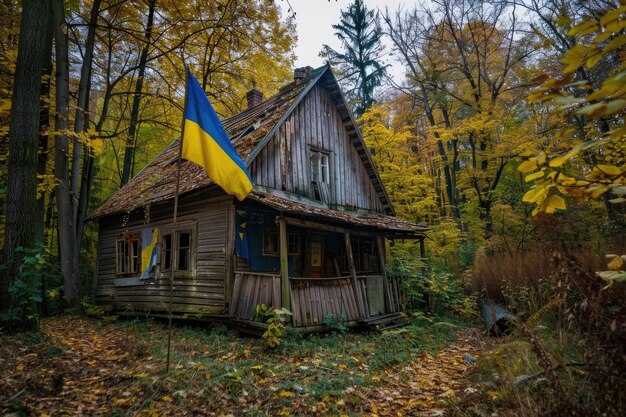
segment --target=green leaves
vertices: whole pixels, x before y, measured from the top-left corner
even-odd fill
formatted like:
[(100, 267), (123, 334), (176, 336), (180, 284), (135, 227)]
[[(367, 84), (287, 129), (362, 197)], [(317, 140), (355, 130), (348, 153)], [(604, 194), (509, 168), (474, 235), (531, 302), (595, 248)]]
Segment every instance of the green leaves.
[(269, 307), (264, 304), (255, 306), (254, 317), (255, 320), (264, 322), (268, 324), (267, 330), (263, 333), (262, 337), (265, 341), (266, 348), (274, 348), (278, 346), (283, 335), (282, 330), (285, 327), (283, 323), (284, 317), (293, 315), (290, 311), (283, 307), (279, 309), (273, 307)]

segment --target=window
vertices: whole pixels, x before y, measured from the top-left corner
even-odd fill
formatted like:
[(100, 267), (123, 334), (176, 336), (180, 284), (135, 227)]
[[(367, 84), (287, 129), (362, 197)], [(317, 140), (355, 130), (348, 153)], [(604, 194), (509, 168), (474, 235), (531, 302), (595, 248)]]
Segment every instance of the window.
[(176, 234), (176, 240), (173, 239), (173, 234), (165, 234), (162, 239), (162, 255), (161, 266), (163, 270), (170, 270), (173, 264), (175, 266), (175, 270), (182, 271), (190, 271), (192, 268), (192, 252), (191, 248), (192, 240), (192, 235), (191, 231), (178, 231)]
[(171, 268), (172, 260), (172, 234), (168, 234), (163, 236), (162, 245), (162, 251), (163, 249), (162, 256), (163, 261), (162, 263), (162, 267), (164, 270), (168, 270)]
[(311, 163), (312, 181), (321, 183), (329, 184), (329, 159), (328, 154), (317, 151), (311, 151)]
[(140, 270), (140, 240), (138, 236), (131, 236), (127, 237), (121, 237), (116, 240), (116, 274), (120, 275), (125, 274), (137, 274)]
[(288, 233), (288, 254), (291, 255), (299, 255), (300, 253), (300, 235), (296, 233)]
[[(279, 233), (274, 231), (265, 231), (264, 238), (263, 255), (278, 256), (280, 253), (280, 244)], [(288, 233), (288, 255), (296, 255), (296, 256), (300, 254), (300, 234), (296, 233)]]
[(311, 171), (312, 193), (311, 197), (320, 201), (329, 202), (330, 192), (330, 182), (329, 159), (329, 154), (315, 150), (311, 150)]
[(189, 270), (190, 268), (191, 237), (191, 234), (188, 232), (178, 232), (178, 243), (177, 270)]
[[(351, 243), (354, 263), (356, 272), (359, 273), (364, 273), (371, 272), (376, 273), (380, 272), (380, 265), (376, 246), (374, 242), (369, 240), (355, 239), (351, 239)], [(345, 253), (345, 241), (342, 245), (342, 268), (343, 272), (349, 272), (349, 265), (347, 257)]]

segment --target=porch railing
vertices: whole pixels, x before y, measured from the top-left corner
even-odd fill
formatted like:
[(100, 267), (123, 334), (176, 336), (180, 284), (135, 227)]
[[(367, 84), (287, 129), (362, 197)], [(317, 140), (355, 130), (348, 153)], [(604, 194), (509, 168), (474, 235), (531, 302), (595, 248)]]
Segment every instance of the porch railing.
[[(356, 293), (351, 276), (324, 278), (300, 277), (290, 277), (290, 295), (294, 327), (324, 324), (325, 318), (332, 315), (337, 321), (355, 321), (392, 312), (399, 311), (398, 294), (398, 283), (395, 279), (388, 281), (388, 290), (384, 288), (385, 282), (382, 275), (358, 275)], [(269, 273), (243, 272), (237, 271), (235, 275), (230, 311), (233, 316), (241, 319), (253, 320), (255, 306), (262, 304), (281, 308), (281, 289), (280, 276)]]
[(326, 317), (332, 315), (337, 321), (353, 321), (362, 318), (362, 310), (354, 293), (351, 277), (323, 278), (301, 278), (290, 278), (291, 288), (291, 301), (294, 325), (302, 326), (323, 324)]
[(235, 317), (247, 320), (253, 320), (255, 307), (262, 304), (279, 308), (281, 307), (281, 298), (280, 275), (267, 273), (247, 272), (236, 271), (230, 308), (230, 314)]

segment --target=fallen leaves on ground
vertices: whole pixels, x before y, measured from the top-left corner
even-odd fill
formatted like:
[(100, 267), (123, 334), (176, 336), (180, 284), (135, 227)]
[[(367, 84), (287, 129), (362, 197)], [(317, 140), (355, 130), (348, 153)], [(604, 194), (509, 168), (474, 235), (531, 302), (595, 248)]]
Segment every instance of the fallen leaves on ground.
[(435, 355), (425, 355), (417, 361), (400, 368), (386, 370), (379, 375), (383, 388), (370, 394), (369, 399), (371, 404), (372, 414), (383, 416), (433, 416), (444, 415), (445, 406), (456, 399), (464, 390), (473, 389), (466, 385), (465, 377), (469, 368), (476, 365), (463, 357), (476, 354), (477, 348), (481, 343), (480, 335), (476, 328), (467, 328), (460, 331), (455, 341)]
[(228, 331), (213, 332), (203, 329), (174, 328), (172, 342), (172, 369), (169, 374), (164, 373), (167, 329), (159, 323), (138, 321), (114, 323), (64, 317), (44, 320), (41, 334), (21, 335), (0, 338), (0, 414), (15, 412), (31, 415), (138, 415), (142, 416), (183, 415), (335, 415), (438, 416), (467, 388), (465, 377), (468, 369), (474, 365), (462, 357), (475, 355), (481, 344), (479, 332), (471, 327), (447, 329), (446, 337), (457, 337), (449, 344), (444, 337), (435, 346), (443, 349), (429, 353), (422, 351), (430, 332), (441, 332), (435, 326), (412, 333), (408, 330), (398, 334), (360, 334), (317, 336), (284, 343), (280, 350), (265, 351), (261, 340), (238, 336)]

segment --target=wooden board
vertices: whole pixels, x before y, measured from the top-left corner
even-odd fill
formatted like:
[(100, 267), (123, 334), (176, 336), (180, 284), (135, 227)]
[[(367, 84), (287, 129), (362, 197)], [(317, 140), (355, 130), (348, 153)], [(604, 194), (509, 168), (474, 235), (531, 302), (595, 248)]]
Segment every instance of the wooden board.
[[(227, 247), (233, 246), (226, 243), (229, 230), (229, 213), (231, 213), (232, 198), (219, 197), (211, 199), (195, 196), (181, 198), (179, 210), (179, 230), (192, 230), (192, 244), (191, 267), (189, 271), (177, 272), (175, 277), (173, 299), (173, 306), (186, 306), (179, 312), (204, 311), (209, 307), (212, 313), (227, 314), (226, 305), (226, 291)], [(96, 287), (94, 291), (95, 302), (120, 306), (145, 309), (156, 312), (166, 312), (170, 291), (170, 271), (160, 271), (161, 253), (157, 257), (156, 280), (138, 281), (137, 277), (117, 276), (115, 269), (115, 243), (118, 236), (139, 235), (143, 229), (158, 227), (162, 236), (172, 229), (172, 203), (150, 206), (149, 214), (141, 212), (126, 217), (122, 214), (101, 219), (100, 228)]]
[(307, 197), (314, 198), (312, 191), (310, 159), (310, 152), (312, 148), (325, 151), (329, 156), (330, 184), (322, 191), (327, 195), (330, 203), (373, 210), (384, 213), (383, 205), (371, 179), (373, 172), (369, 172), (362, 160), (363, 149), (354, 147), (355, 140), (351, 138), (356, 132), (348, 132), (328, 91), (319, 85), (314, 87), (269, 141), (251, 164), (251, 176), (256, 184), (282, 190)]

